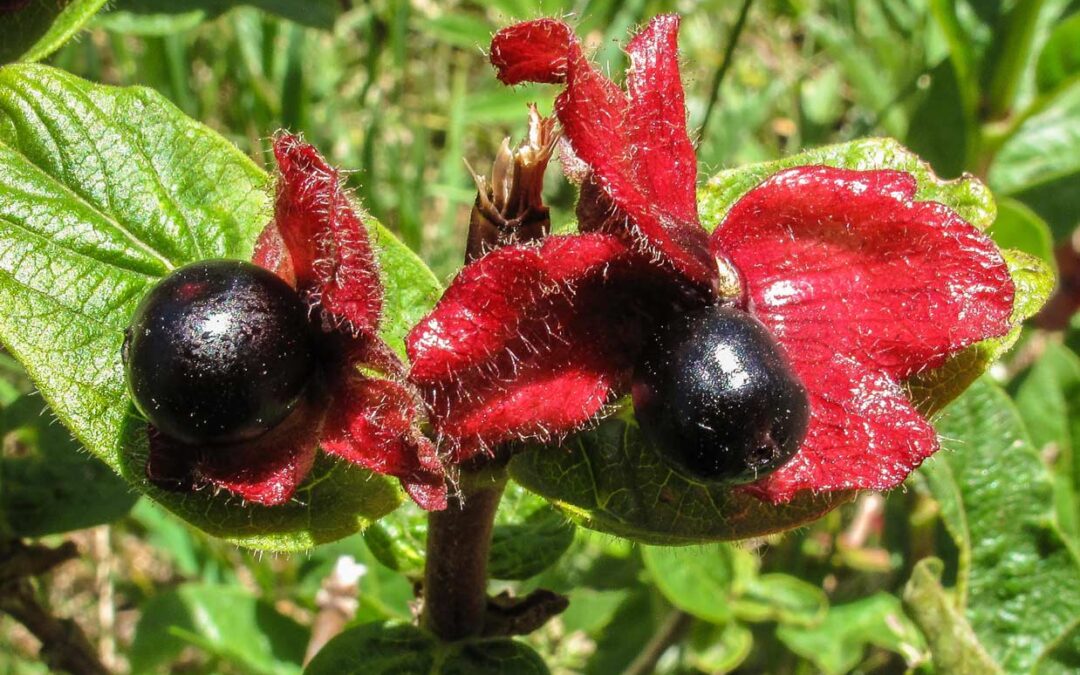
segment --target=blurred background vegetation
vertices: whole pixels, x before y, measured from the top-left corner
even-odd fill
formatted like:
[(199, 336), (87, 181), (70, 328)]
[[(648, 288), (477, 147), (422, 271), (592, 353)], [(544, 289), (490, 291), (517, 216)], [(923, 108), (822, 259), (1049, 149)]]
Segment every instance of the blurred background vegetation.
[[(659, 12), (678, 11), (685, 17), (680, 40), (690, 125), (696, 134), (702, 179), (720, 169), (795, 153), (801, 149), (873, 135), (897, 137), (929, 160), (942, 177), (971, 171), (989, 182), (999, 201), (1000, 215), (992, 233), (1003, 244), (1061, 263), (1065, 290), (1079, 285), (1072, 239), (1080, 212), (1080, 1), (811, 0), (499, 0), (490, 2), (377, 0), (370, 2), (255, 0), (251, 2), (120, 0), (48, 62), (95, 82), (154, 87), (190, 115), (228, 137), (265, 166), (268, 137), (279, 127), (302, 133), (349, 174), (349, 184), (370, 213), (393, 229), (446, 280), (459, 268), (474, 187), (462, 158), (479, 168), (489, 164), (503, 138), (521, 139), (529, 100), (549, 110), (554, 90), (537, 87), (507, 89), (496, 81), (484, 55), (492, 32), (516, 19), (558, 14), (573, 21), (602, 66), (617, 74), (626, 66), (620, 45), (632, 29)], [(555, 567), (529, 581), (499, 582), (519, 590), (542, 586), (570, 594), (571, 610), (530, 639), (557, 672), (615, 673), (629, 666), (652, 637), (672, 629), (680, 646), (659, 662), (663, 672), (875, 672), (932, 671), (924, 639), (900, 609), (899, 594), (917, 559), (932, 553), (954, 563), (960, 552), (936, 518), (939, 508), (919, 476), (887, 500), (871, 495), (797, 533), (755, 544), (764, 573), (785, 575), (769, 592), (791, 600), (754, 613), (752, 597), (737, 621), (671, 604), (680, 592), (659, 578), (686, 567), (728, 578), (744, 555), (725, 548), (660, 552), (555, 523), (567, 552)], [(368, 567), (360, 585), (360, 620), (412, 617), (412, 580), (378, 562), (360, 536), (297, 557), (258, 556), (210, 539), (142, 500), (115, 524), (71, 534), (82, 556), (42, 581), (42, 592), (57, 613), (77, 617), (110, 666), (130, 671), (298, 673), (320, 584), (340, 555), (352, 555)], [(1080, 371), (1068, 292), (1056, 314), (1027, 330), (1021, 349), (994, 373), (1016, 396), (1042, 450), (1071, 441), (1071, 410), (1080, 420)], [(39, 673), (34, 640), (10, 619), (0, 618), (0, 673)], [(0, 362), (0, 402), (9, 407), (31, 388), (18, 366), (5, 357)], [(574, 190), (554, 171), (546, 194), (558, 223), (572, 217)], [(1076, 542), (1076, 504), (1069, 491), (1056, 505)], [(408, 538), (391, 523), (388, 537)]]

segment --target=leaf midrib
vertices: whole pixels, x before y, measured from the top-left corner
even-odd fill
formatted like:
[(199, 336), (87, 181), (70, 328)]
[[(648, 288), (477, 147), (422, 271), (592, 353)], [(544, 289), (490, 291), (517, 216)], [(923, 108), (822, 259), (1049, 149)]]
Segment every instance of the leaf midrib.
[[(27, 167), (32, 167), (39, 176), (60, 187), (62, 191), (114, 228), (140, 250), (161, 263), (167, 271), (175, 269), (177, 265), (169, 258), (138, 236), (120, 221), (115, 214), (104, 210), (70, 184), (51, 173), (17, 148), (0, 140), (0, 144), (10, 150), (17, 156), (23, 159)], [(27, 104), (25, 109), (32, 112), (44, 131), (48, 133), (54, 144), (58, 144), (58, 137), (48, 119), (41, 116), (35, 102), (29, 99), (22, 90), (16, 87), (8, 86), (7, 91), (20, 98)], [(85, 102), (100, 113), (104, 114), (96, 103), (84, 98)], [(46, 99), (57, 103), (67, 111), (69, 107), (61, 101), (57, 101), (57, 96)], [(160, 178), (153, 169), (154, 180), (160, 184)], [(107, 164), (94, 148), (100, 163)], [(85, 135), (85, 130), (81, 126), (75, 128)], [(43, 94), (39, 91), (43, 98), (47, 97), (47, 92)], [(190, 228), (185, 229), (191, 237)], [(91, 141), (90, 146), (95, 147)]]

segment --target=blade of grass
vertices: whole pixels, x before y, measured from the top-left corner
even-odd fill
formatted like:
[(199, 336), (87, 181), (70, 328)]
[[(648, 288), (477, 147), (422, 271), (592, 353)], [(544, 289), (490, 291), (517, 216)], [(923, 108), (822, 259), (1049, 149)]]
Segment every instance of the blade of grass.
[(700, 125), (699, 138), (705, 138), (708, 126), (718, 100), (722, 84), (730, 68), (739, 38), (745, 27), (747, 19), (753, 0), (743, 0), (736, 19), (729, 32), (724, 54), (711, 82), (708, 103)]

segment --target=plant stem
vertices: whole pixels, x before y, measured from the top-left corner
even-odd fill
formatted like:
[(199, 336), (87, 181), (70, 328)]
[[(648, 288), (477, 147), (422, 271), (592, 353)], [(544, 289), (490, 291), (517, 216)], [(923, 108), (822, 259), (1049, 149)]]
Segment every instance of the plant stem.
[(6, 613), (24, 625), (41, 643), (41, 659), (50, 668), (83, 675), (105, 675), (107, 671), (80, 627), (73, 620), (56, 618), (38, 601), (35, 590), (27, 577), (44, 573), (77, 555), (77, 551), (73, 543), (67, 542), (55, 549), (39, 546), (26, 546), (17, 540), (0, 541), (0, 613)]
[(706, 136), (708, 125), (719, 97), (721, 85), (732, 63), (734, 51), (745, 25), (753, 0), (743, 0), (738, 16), (729, 33), (728, 39), (720, 65), (714, 75), (710, 88), (711, 94), (700, 127), (700, 135), (703, 140)]
[(667, 649), (680, 640), (693, 623), (693, 616), (681, 610), (673, 610), (665, 619), (663, 623), (628, 668), (624, 671), (623, 675), (646, 675), (653, 673), (659, 660)]
[(461, 482), (461, 493), (451, 495), (447, 510), (429, 513), (423, 595), (424, 599), (421, 624), (445, 641), (455, 641), (483, 633), (487, 604), (487, 564), (495, 515), (506, 483), (505, 469), (501, 467), (497, 471), (483, 470), (469, 475), (463, 468)]
[(1037, 23), (1045, 0), (1029, 0), (1016, 4), (1002, 23), (1006, 28), (1001, 50), (994, 65), (988, 93), (988, 119), (993, 120), (1002, 119), (1008, 115), (1013, 104), (1017, 89), (1035, 38)]

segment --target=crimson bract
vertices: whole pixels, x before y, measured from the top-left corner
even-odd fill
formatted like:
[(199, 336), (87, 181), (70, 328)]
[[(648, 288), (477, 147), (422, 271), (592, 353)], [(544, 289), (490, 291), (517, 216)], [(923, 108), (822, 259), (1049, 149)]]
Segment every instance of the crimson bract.
[(800, 451), (777, 472), (740, 488), (773, 503), (787, 502), (800, 492), (893, 488), (939, 447), (935, 431), (905, 397), (900, 383), (971, 344), (1007, 333), (1015, 290), (1000, 252), (989, 239), (943, 204), (915, 201), (916, 180), (907, 173), (889, 170), (859, 171), (808, 165), (777, 173), (741, 198), (709, 235), (697, 216), (696, 157), (686, 130), (684, 99), (677, 65), (677, 16), (659, 16), (627, 44), (630, 64), (625, 90), (594, 69), (567, 24), (546, 18), (500, 30), (492, 42), (491, 59), (504, 83), (540, 82), (564, 85), (554, 107), (564, 133), (563, 164), (581, 186), (577, 212), (579, 233), (499, 248), (463, 268), (434, 310), (409, 334), (410, 379), (422, 389), (435, 427), (456, 461), (466, 461), (505, 441), (532, 438), (549, 439), (584, 427), (629, 391), (630, 379), (647, 339), (673, 316), (719, 302), (734, 303), (761, 321), (781, 346), (810, 399), (810, 423)]
[(422, 402), (405, 377), (405, 366), (378, 335), (384, 290), (366, 229), (340, 185), (340, 177), (312, 147), (285, 133), (273, 141), (279, 172), (274, 221), (267, 226), (257, 243), (253, 262), (277, 275), (295, 289), (308, 307), (308, 316), (317, 343), (318, 373), (288, 417), (262, 435), (219, 446), (185, 442), (151, 427), (148, 475), (157, 485), (188, 490), (206, 484), (226, 489), (250, 501), (269, 506), (288, 502), (311, 468), (319, 445), (327, 452), (380, 473), (396, 476), (415, 501), (426, 509), (445, 509), (446, 495), (443, 472), (432, 443), (419, 429)]

